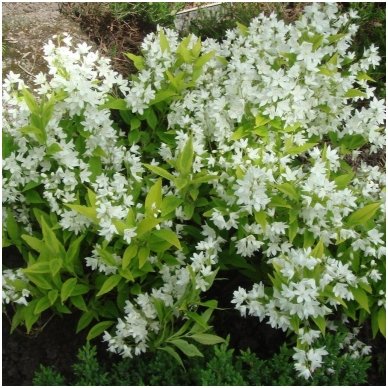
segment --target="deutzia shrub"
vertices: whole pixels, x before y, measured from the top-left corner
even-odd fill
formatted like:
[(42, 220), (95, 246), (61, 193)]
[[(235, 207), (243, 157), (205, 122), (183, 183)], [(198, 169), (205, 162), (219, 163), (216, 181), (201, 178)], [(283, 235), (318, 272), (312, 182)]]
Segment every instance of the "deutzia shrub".
[[(295, 334), (295, 368), (306, 379), (321, 365), (327, 350), (313, 345), (327, 331), (371, 317), (373, 333), (385, 332), (385, 175), (380, 166), (367, 164), (365, 155), (381, 153), (384, 148), (385, 102), (376, 98), (369, 70), (380, 62), (377, 47), (371, 46), (359, 60), (349, 48), (357, 27), (352, 21), (357, 14), (339, 14), (335, 3), (307, 6), (299, 21), (287, 25), (273, 15), (256, 17), (249, 26), (238, 25), (221, 43), (190, 36), (180, 40), (176, 32), (164, 28), (147, 36), (142, 44), (143, 56), (127, 55), (140, 71), (128, 82), (111, 69), (108, 61), (82, 44), (73, 49), (68, 36), (57, 47), (51, 42), (44, 47), (50, 73), (37, 75), (33, 94), (14, 73), (7, 76), (4, 86), (3, 192), (4, 242), (19, 247), (27, 266), (17, 273), (26, 278), (21, 284), (6, 279), (7, 295), (23, 295), (27, 301), (14, 315), (13, 328), (24, 322), (29, 330), (46, 308), (66, 314), (77, 308), (82, 311), (78, 331), (99, 320), (89, 331), (88, 340), (102, 334), (110, 350), (129, 357), (148, 350), (163, 349), (180, 362), (178, 351), (189, 356), (202, 355), (192, 341), (210, 346), (222, 340), (209, 332), (209, 321), (218, 301), (205, 301), (201, 295), (211, 287), (219, 269), (238, 269), (254, 283), (251, 289), (237, 288), (231, 301), (243, 316), (252, 315), (276, 328)], [(114, 330), (106, 331), (117, 320)]]

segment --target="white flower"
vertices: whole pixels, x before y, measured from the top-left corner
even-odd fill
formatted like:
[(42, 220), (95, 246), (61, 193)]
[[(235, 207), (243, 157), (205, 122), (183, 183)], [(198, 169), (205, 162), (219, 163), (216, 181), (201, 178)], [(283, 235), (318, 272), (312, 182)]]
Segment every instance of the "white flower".
[(123, 237), (124, 239), (127, 243), (129, 245), (131, 244), (132, 238), (136, 237), (137, 236), (136, 229), (135, 227), (131, 228), (124, 229), (124, 235)]

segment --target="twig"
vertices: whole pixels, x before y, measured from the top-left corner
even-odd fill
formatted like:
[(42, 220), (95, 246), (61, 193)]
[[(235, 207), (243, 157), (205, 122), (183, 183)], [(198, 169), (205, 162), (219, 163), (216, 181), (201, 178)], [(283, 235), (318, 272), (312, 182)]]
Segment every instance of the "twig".
[(21, 63), (17, 63), (18, 67), (24, 71), (25, 72), (32, 77), (35, 75), (33, 74), (22, 66), (22, 65), (19, 64)]

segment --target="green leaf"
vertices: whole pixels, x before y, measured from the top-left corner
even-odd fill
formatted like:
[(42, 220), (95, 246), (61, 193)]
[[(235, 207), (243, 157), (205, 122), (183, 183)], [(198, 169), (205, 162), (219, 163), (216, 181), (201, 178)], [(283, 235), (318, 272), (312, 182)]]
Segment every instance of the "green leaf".
[(174, 339), (170, 341), (169, 342), (173, 344), (181, 351), (186, 355), (190, 357), (198, 356), (203, 357), (203, 355), (198, 349), (195, 345), (191, 344), (184, 340), (180, 339)]
[(80, 310), (85, 312), (89, 310), (88, 309), (85, 303), (85, 302), (84, 298), (80, 295), (76, 295), (78, 296), (74, 296), (70, 297), (70, 300), (73, 305)]
[(89, 159), (89, 171), (91, 172), (90, 179), (91, 181), (95, 181), (96, 177), (102, 174), (102, 168), (101, 157), (97, 156), (94, 156)]
[(168, 229), (159, 229), (161, 230), (156, 230), (151, 233), (161, 239), (166, 241), (178, 248), (180, 251), (182, 248), (180, 242), (177, 235), (172, 230)]
[(150, 252), (150, 251), (149, 247), (141, 247), (139, 250), (138, 254), (139, 262), (139, 267), (140, 269), (144, 266), (148, 259)]
[(211, 51), (211, 52), (206, 53), (199, 57), (194, 63), (194, 68), (198, 68), (197, 69), (201, 68), (215, 56), (215, 51)]
[(26, 184), (26, 185), (21, 191), (21, 192), (25, 192), (41, 185), (43, 183), (39, 182), (31, 181), (30, 182)]
[(317, 143), (306, 143), (300, 146), (294, 146), (286, 147), (285, 150), (286, 153), (292, 155), (296, 155), (305, 152), (310, 149), (317, 145)]
[(89, 341), (94, 338), (98, 336), (104, 332), (107, 329), (114, 324), (114, 321), (102, 321), (92, 327), (89, 332), (87, 336), (87, 341)]
[(46, 153), (49, 155), (53, 155), (58, 152), (62, 151), (62, 149), (58, 143), (53, 143), (47, 148)]
[(29, 136), (36, 140), (39, 144), (44, 144), (46, 140), (46, 135), (43, 130), (33, 125), (28, 125), (21, 128), (20, 127), (20, 131), (21, 133)]
[(202, 176), (196, 177), (192, 180), (192, 184), (199, 184), (209, 182), (216, 179), (219, 179), (219, 176), (217, 175), (204, 175)]
[(131, 53), (126, 53), (123, 55), (126, 55), (129, 59), (133, 61), (133, 63), (136, 68), (136, 69), (140, 71), (144, 69), (145, 65), (145, 62), (143, 57), (142, 56), (138, 56)]
[(90, 286), (85, 284), (77, 284), (74, 288), (72, 292), (71, 291), (71, 296), (75, 296), (82, 295), (86, 293), (90, 290)]
[(105, 281), (96, 296), (98, 297), (107, 293), (117, 286), (120, 281), (123, 278), (119, 275), (113, 275), (108, 278)]
[(273, 196), (269, 205), (272, 207), (277, 207), (292, 208), (290, 204), (282, 198), (279, 196)]
[(339, 34), (332, 35), (328, 37), (328, 41), (330, 45), (331, 44), (337, 42), (342, 39), (347, 35), (343, 33), (339, 33)]
[(90, 311), (86, 311), (88, 312), (83, 313), (80, 318), (77, 325), (76, 332), (77, 333), (78, 333), (89, 325), (93, 319), (93, 313)]
[(294, 186), (291, 184), (287, 182), (276, 186), (278, 190), (279, 190), (285, 194), (292, 199), (297, 200), (298, 200), (299, 196)]
[(44, 251), (45, 247), (45, 246), (44, 242), (34, 237), (26, 235), (22, 235), (21, 237), (31, 248), (40, 253)]
[(230, 140), (236, 141), (240, 139), (248, 134), (246, 131), (244, 126), (239, 126), (236, 131), (235, 130), (230, 138)]
[(33, 190), (29, 190), (24, 194), (26, 201), (27, 204), (45, 204), (46, 202), (37, 191)]
[(365, 97), (363, 98), (367, 97), (367, 95), (366, 93), (361, 91), (357, 89), (350, 89), (345, 93), (344, 98), (348, 98)]
[(176, 52), (186, 64), (192, 62), (193, 58), (193, 57), (187, 47), (192, 37), (188, 36), (184, 38), (183, 38), (176, 51)]
[(124, 269), (128, 267), (130, 263), (130, 262), (136, 255), (138, 250), (138, 246), (135, 244), (130, 244), (125, 250), (123, 255), (122, 264), (122, 268)]
[(29, 303), (25, 308), (24, 313), (24, 318), (27, 331), (28, 334), (30, 332), (33, 325), (39, 318), (39, 315), (35, 314), (34, 313), (35, 308), (37, 301), (38, 300), (34, 300), (30, 302)]
[(350, 173), (348, 174), (344, 174), (334, 178), (334, 181), (336, 185), (339, 190), (342, 190), (348, 187), (348, 186), (352, 180), (354, 175), (354, 173)]
[(156, 174), (165, 178), (171, 181), (172, 181), (176, 178), (174, 176), (164, 169), (158, 166), (148, 165), (150, 164), (144, 164), (145, 167)]
[(35, 307), (34, 312), (34, 314), (40, 314), (51, 306), (51, 303), (48, 297), (49, 296), (44, 296), (38, 300)]
[(296, 221), (293, 222), (289, 224), (288, 235), (290, 242), (292, 243), (297, 234), (299, 226), (298, 223), (297, 219)]
[(159, 349), (166, 352), (172, 356), (178, 363), (183, 369), (184, 367), (184, 365), (182, 360), (178, 353), (171, 347), (167, 346), (158, 348)]
[(189, 337), (193, 339), (199, 343), (206, 345), (212, 345), (225, 342), (225, 341), (223, 338), (216, 335), (210, 334), (194, 334)]
[(62, 245), (57, 238), (51, 227), (47, 224), (44, 218), (45, 217), (41, 217), (41, 222), (43, 238), (45, 242), (45, 246), (52, 252), (56, 255), (61, 255), (65, 253), (64, 247)]
[(186, 142), (178, 158), (177, 163), (177, 168), (180, 173), (184, 176), (188, 175), (191, 171), (194, 156), (193, 143), (191, 135), (188, 140)]
[(50, 273), (51, 271), (49, 262), (39, 262), (31, 265), (24, 269), (23, 270), (24, 273), (40, 274), (45, 273)]
[(367, 221), (371, 219), (375, 214), (379, 208), (380, 207), (380, 203), (379, 202), (375, 202), (367, 205), (360, 209), (358, 209), (349, 216), (346, 222), (347, 226), (365, 225)]
[(78, 258), (81, 243), (85, 237), (85, 235), (80, 235), (80, 236), (71, 242), (68, 249), (66, 253), (66, 263), (71, 265), (71, 267)]
[(249, 32), (249, 31), (248, 27), (243, 24), (239, 22), (236, 22), (237, 27), (240, 32), (244, 37), (248, 36)]
[(198, 57), (201, 51), (202, 45), (201, 38), (198, 38), (192, 49), (192, 52), (195, 57)]
[(134, 277), (131, 272), (128, 268), (124, 268), (126, 269), (119, 269), (119, 275), (127, 280), (132, 281), (134, 281)]
[(357, 75), (357, 79), (361, 81), (365, 81), (376, 82), (376, 80), (375, 80), (368, 75), (367, 73), (363, 72), (359, 72)]
[[(145, 200), (145, 206), (146, 212), (153, 214), (155, 209), (159, 210), (161, 205), (162, 199), (162, 180), (160, 177), (151, 188), (150, 188)], [(154, 205), (157, 208), (153, 208)]]
[(169, 89), (165, 89), (167, 90), (162, 90), (158, 91), (155, 95), (155, 98), (148, 104), (152, 106), (153, 105), (166, 100), (170, 98), (178, 95), (175, 90)]
[(265, 125), (271, 121), (272, 120), (268, 118), (259, 114), (255, 118), (255, 126), (257, 127), (261, 127)]
[(11, 209), (7, 209), (7, 216), (6, 220), (7, 232), (13, 243), (18, 244), (20, 240), (20, 233), (21, 231), (19, 226), (14, 217), (14, 215)]
[(325, 334), (326, 326), (326, 321), (324, 317), (322, 316), (318, 316), (314, 318), (313, 319), (313, 320), (318, 327), (322, 333), (323, 334)]
[(90, 205), (90, 206), (94, 208), (96, 203), (97, 197), (95, 193), (89, 188), (87, 190), (87, 197), (89, 201)]
[(358, 288), (350, 287), (350, 289), (355, 299), (361, 307), (369, 313), (370, 313), (369, 306), (369, 302), (368, 297), (366, 293), (362, 288)]
[(163, 53), (165, 51), (170, 52), (170, 48), (168, 40), (166, 36), (162, 30), (160, 30), (159, 32), (159, 36), (160, 46)]
[(115, 98), (111, 96), (108, 96), (108, 100), (98, 107), (99, 110), (105, 109), (122, 110), (128, 110), (128, 106), (126, 100), (118, 98)]
[[(53, 286), (47, 278), (48, 277), (44, 274), (38, 273), (32, 273), (26, 272), (24, 269), (23, 273), (24, 271), (31, 282), (32, 282), (38, 287), (45, 290), (52, 290)], [(50, 271), (48, 270), (47, 274)]]
[(68, 299), (75, 287), (77, 283), (77, 279), (75, 278), (68, 278), (63, 284), (61, 288), (61, 301), (62, 303)]
[(176, 210), (176, 209), (183, 201), (183, 200), (177, 197), (173, 196), (168, 196), (164, 198), (163, 199), (161, 205), (161, 216), (163, 217), (168, 214)]
[(59, 292), (57, 291), (59, 290), (53, 289), (55, 290), (50, 290), (47, 295), (50, 302), (51, 307), (56, 301), (58, 297)]
[(193, 203), (189, 202), (185, 202), (184, 205), (183, 209), (185, 216), (187, 219), (191, 219), (193, 217), (195, 209), (195, 205)]
[(40, 111), (39, 106), (34, 97), (26, 88), (23, 88), (22, 92), (23, 98), (27, 105), (31, 113), (40, 114)]
[(95, 208), (93, 208), (81, 205), (75, 205), (66, 204), (66, 206), (84, 216), (94, 221), (95, 222), (97, 222), (97, 213)]
[(153, 109), (152, 108), (148, 108), (148, 109), (144, 111), (144, 116), (146, 119), (146, 121), (150, 128), (152, 128), (154, 131), (156, 127), (158, 122), (158, 119)]
[(99, 248), (98, 250), (97, 248), (98, 253), (103, 261), (108, 265), (113, 267), (117, 265), (116, 260), (112, 253), (108, 251), (109, 250), (103, 248)]
[(324, 245), (322, 240), (321, 239), (312, 251), (311, 254), (312, 257), (317, 258), (319, 259), (323, 257), (324, 251)]
[(54, 258), (49, 261), (50, 271), (53, 277), (55, 277), (55, 276), (60, 270), (62, 268), (63, 262), (62, 260), (58, 258)]
[(151, 217), (147, 217), (142, 220), (136, 230), (138, 237), (144, 236), (143, 235), (151, 230), (157, 225), (164, 220), (152, 216)]
[(194, 312), (188, 311), (187, 310), (186, 315), (194, 321), (204, 329), (206, 330), (208, 329), (208, 325), (206, 321), (198, 314)]
[(378, 325), (379, 328), (381, 333), (386, 337), (386, 311), (384, 307), (381, 307), (379, 310), (377, 315)]

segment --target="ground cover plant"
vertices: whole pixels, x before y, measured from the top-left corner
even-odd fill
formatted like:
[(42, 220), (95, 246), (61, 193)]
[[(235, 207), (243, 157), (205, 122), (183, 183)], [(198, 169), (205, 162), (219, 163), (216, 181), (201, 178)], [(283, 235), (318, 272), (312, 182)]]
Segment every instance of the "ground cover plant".
[(83, 311), (76, 331), (86, 330), (88, 340), (101, 336), (109, 351), (132, 358), (148, 351), (163, 351), (183, 365), (182, 357), (202, 357), (201, 347), (224, 342), (212, 329), (211, 319), (219, 301), (203, 297), (224, 270), (237, 270), (253, 283), (251, 289), (237, 287), (232, 302), (242, 316), (251, 315), (288, 334), (292, 344), (294, 367), (299, 377), (311, 380), (329, 356), (328, 333), (348, 331), (351, 349), (358, 355), (366, 355), (371, 351), (352, 334), (353, 327), (370, 319), (373, 334), (385, 333), (385, 175), (380, 166), (360, 161), (360, 152), (373, 155), (384, 149), (385, 102), (375, 96), (374, 79), (367, 73), (380, 62), (378, 48), (370, 44), (359, 59), (349, 48), (357, 27), (357, 13), (339, 14), (336, 4), (308, 5), (297, 22), (288, 25), (274, 16), (260, 15), (247, 26), (240, 24), (220, 42), (191, 35), (182, 39), (172, 30), (162, 28), (146, 37), (142, 45), (142, 56), (127, 54), (139, 71), (129, 82), (110, 68), (109, 60), (101, 57), (84, 44), (73, 48), (69, 35), (43, 48), (51, 71), (36, 76), (36, 90), (29, 91), (18, 76), (10, 73), (4, 83), (3, 180), (4, 221), (3, 244), (16, 246), (26, 260), (22, 267), (3, 270), (3, 301), (14, 305), (13, 329), (22, 324), (29, 330), (44, 323), (41, 318), (46, 310), (61, 314)]
[(366, 371), (369, 366), (369, 356), (355, 355), (353, 351), (346, 346), (350, 339), (346, 333), (338, 333), (334, 335), (328, 335), (327, 343), (330, 356), (324, 362), (325, 367), (318, 370), (313, 379), (308, 380), (298, 377), (292, 363), (292, 350), (284, 346), (280, 350), (274, 357), (266, 360), (261, 359), (248, 350), (238, 354), (225, 343), (214, 347), (202, 358), (189, 359), (184, 361), (185, 369), (184, 373), (179, 365), (165, 353), (157, 353), (111, 363), (102, 363), (98, 360), (96, 348), (87, 344), (79, 350), (76, 362), (72, 365), (73, 373), (72, 377), (67, 379), (52, 367), (41, 365), (36, 371), (33, 381), (34, 385), (41, 386), (70, 385), (76, 386), (83, 385), (90, 386), (101, 385), (122, 386), (162, 385), (179, 386), (222, 386), (226, 385), (231, 386), (239, 385), (248, 386), (279, 385), (335, 385), (348, 386), (364, 384), (367, 380)]

